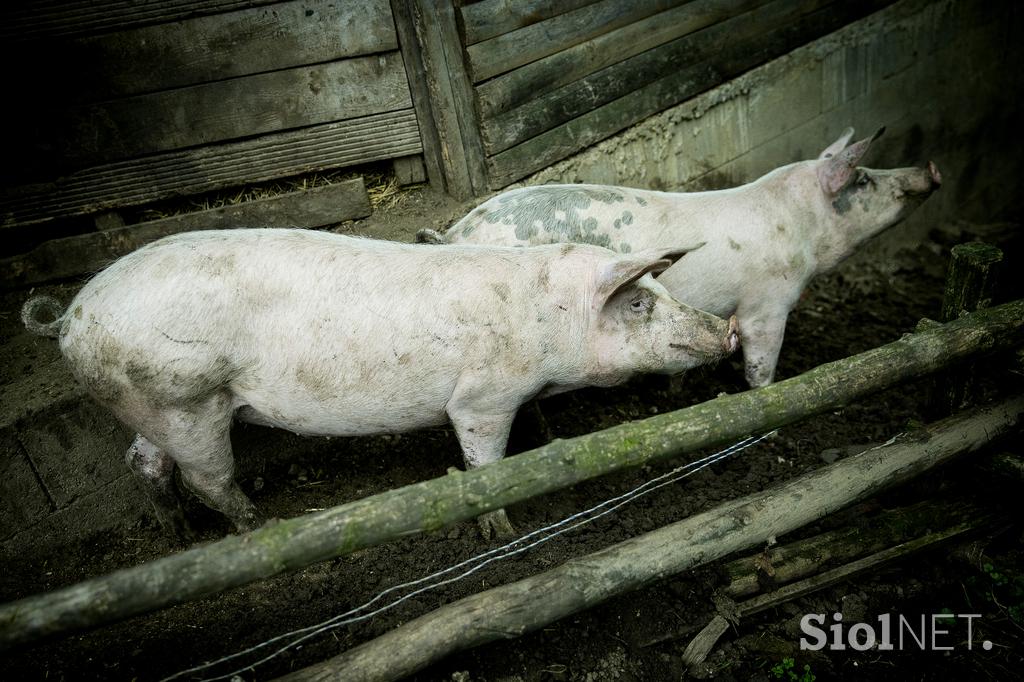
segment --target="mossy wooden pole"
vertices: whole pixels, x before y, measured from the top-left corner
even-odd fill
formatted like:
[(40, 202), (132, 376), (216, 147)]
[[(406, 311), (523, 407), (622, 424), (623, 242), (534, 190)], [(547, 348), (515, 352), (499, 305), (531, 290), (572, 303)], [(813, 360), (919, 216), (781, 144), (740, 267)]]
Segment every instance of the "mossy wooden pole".
[(601, 475), (705, 448), (720, 446), (840, 407), (872, 393), (924, 375), (978, 353), (1016, 347), (1024, 341), (1024, 299), (982, 311), (849, 358), (822, 365), (799, 376), (760, 389), (722, 397), (684, 409), (625, 424), (568, 440), (557, 440), (545, 446), (469, 472), (457, 472), (308, 515), (265, 525), (260, 529), (51, 592), (0, 605), (0, 650), (42, 638), (95, 626), (199, 598), (414, 533), (436, 529)]
[(321, 663), (283, 676), (282, 682), (311, 682), (323, 680), (376, 681), (400, 679), (454, 652), (496, 640), (514, 638), (619, 595), (801, 527), (856, 500), (906, 480), (958, 454), (974, 451), (1015, 427), (1024, 413), (1024, 395), (993, 406), (952, 417), (904, 438), (864, 452), (772, 488), (723, 504), (713, 509), (564, 564), (549, 571), (461, 599), (418, 618), (382, 636)]
[[(941, 316), (941, 322), (948, 322), (991, 305), (997, 286), (998, 270), (1003, 258), (1003, 253), (999, 248), (980, 242), (970, 242), (954, 246), (951, 250), (951, 259), (945, 285)], [(974, 401), (975, 369), (974, 362), (965, 366), (954, 368), (936, 377), (937, 386), (932, 397), (931, 414), (935, 417), (942, 417), (964, 408)]]

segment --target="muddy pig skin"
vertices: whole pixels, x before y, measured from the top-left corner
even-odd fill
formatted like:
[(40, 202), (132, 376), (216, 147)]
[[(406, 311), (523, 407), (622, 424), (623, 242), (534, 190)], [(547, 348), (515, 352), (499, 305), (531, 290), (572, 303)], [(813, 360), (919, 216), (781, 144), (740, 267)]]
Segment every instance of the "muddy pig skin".
[(880, 133), (851, 145), (852, 127), (817, 157), (781, 167), (746, 185), (721, 191), (673, 193), (594, 185), (544, 185), (511, 190), (486, 201), (450, 228), (443, 237), (426, 229), (417, 234), (420, 241), (501, 245), (515, 245), (578, 242), (601, 245), (623, 253), (670, 244), (706, 242), (704, 246), (657, 277), (675, 298), (691, 306), (723, 317), (735, 313), (742, 331), (746, 380), (754, 387), (772, 383), (788, 316), (811, 278), (836, 266), (866, 240), (902, 220), (940, 185), (941, 178), (933, 162), (926, 167), (878, 170), (856, 166)]
[[(452, 422), (469, 468), (501, 459), (517, 408), (531, 398), (584, 386), (618, 384), (637, 372), (677, 373), (721, 358), (737, 348), (736, 324), (677, 303), (650, 273), (664, 271), (685, 252), (664, 247), (625, 255), (591, 245), (555, 245), (527, 248), (410, 245), (302, 230), (242, 229), (188, 233), (163, 239), (122, 258), (92, 279), (54, 323), (39, 322), (36, 312), (54, 301), (36, 298), (26, 302), (22, 317), (32, 331), (59, 335), (61, 351), (76, 377), (96, 399), (139, 434), (126, 456), (131, 468), (145, 479), (161, 520), (177, 531), (184, 531), (184, 519), (172, 486), (175, 464), (190, 488), (244, 531), (259, 525), (256, 509), (234, 481), (229, 429), (233, 418), (311, 435), (353, 436), (407, 431)], [(501, 512), (485, 518), (487, 527), (505, 533), (512, 531)]]

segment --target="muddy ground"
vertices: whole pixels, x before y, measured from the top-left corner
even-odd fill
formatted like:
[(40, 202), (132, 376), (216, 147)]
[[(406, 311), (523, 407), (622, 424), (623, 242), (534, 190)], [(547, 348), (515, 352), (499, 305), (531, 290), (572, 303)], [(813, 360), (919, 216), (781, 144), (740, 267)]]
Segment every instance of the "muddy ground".
[[(1024, 660), (1024, 556), (1020, 524), (980, 536), (969, 554), (947, 547), (816, 593), (744, 621), (723, 636), (709, 658), (709, 676), (722, 680), (1017, 679)], [(367, 601), (386, 587), (417, 578), (492, 547), (469, 521), (427, 536), (412, 537), (210, 598), (72, 637), (0, 655), (0, 679), (151, 680), (248, 647), (290, 630), (314, 624)], [(931, 383), (921, 380), (782, 430), (778, 436), (522, 556), (496, 564), (465, 581), (413, 599), (371, 621), (330, 632), (240, 676), (246, 680), (265, 680), (327, 658), (460, 597), (527, 576), (822, 466), (831, 449), (882, 441), (928, 418), (924, 405)], [(666, 580), (524, 636), (459, 653), (413, 676), (414, 680), (677, 680), (685, 675), (681, 656), (690, 638), (715, 614), (710, 595), (721, 580), (715, 564)], [(234, 429), (243, 488), (268, 515), (285, 518), (444, 474), (448, 467), (461, 466), (458, 447), (450, 428), (366, 439), (310, 439), (241, 424)], [(780, 379), (896, 339), (923, 317), (937, 317), (950, 246), (972, 237), (976, 227), (954, 223), (938, 226), (927, 240), (881, 265), (859, 257), (814, 283), (791, 318), (779, 369)], [(646, 377), (612, 390), (584, 390), (545, 400), (541, 406), (555, 437), (567, 438), (745, 389), (738, 357), (678, 382)], [(872, 622), (879, 613), (896, 613), (912, 618), (943, 611), (978, 614), (970, 652), (960, 636), (952, 651), (800, 651), (798, 623), (802, 614), (843, 612), (845, 622)], [(122, 534), (106, 533), (73, 541), (46, 564), (5, 566), (0, 602), (52, 589), (171, 553), (178, 549), (149, 518)], [(950, 465), (779, 541), (784, 542), (842, 524), (858, 523), (879, 510), (937, 497), (955, 505), (967, 500), (996, 510), (1019, 509), (1020, 488), (991, 472), (980, 456)], [(524, 533), (628, 490), (682, 460), (610, 476), (509, 508), (510, 518)], [(408, 239), (417, 227), (441, 227), (464, 207), (422, 192), (401, 205), (338, 230)], [(13, 321), (27, 291), (4, 295), (4, 356), (0, 358), (4, 383), (29, 375), (56, 354), (51, 341), (22, 337)], [(230, 532), (225, 520), (191, 500), (187, 508), (204, 543)], [(988, 370), (986, 397), (1021, 389), (1020, 373), (1004, 363)], [(1020, 267), (1015, 230), (1002, 227), (980, 231), (1008, 247), (1008, 260)], [(536, 434), (517, 422), (510, 448), (519, 452), (536, 442)], [(1020, 297), (1019, 285), (1005, 286), (1001, 298)], [(55, 289), (66, 297), (76, 288), (67, 285)], [(989, 652), (978, 647), (986, 638), (995, 644)], [(1020, 452), (1014, 440), (1001, 446)], [(277, 454), (255, 458), (251, 451)]]

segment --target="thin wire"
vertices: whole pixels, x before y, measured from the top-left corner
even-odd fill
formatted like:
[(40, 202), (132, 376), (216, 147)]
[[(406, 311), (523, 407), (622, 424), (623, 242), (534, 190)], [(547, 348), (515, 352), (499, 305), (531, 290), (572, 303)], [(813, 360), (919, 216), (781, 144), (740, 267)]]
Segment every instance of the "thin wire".
[[(724, 449), (700, 459), (690, 462), (643, 483), (627, 492), (604, 501), (590, 508), (573, 514), (557, 522), (530, 532), (504, 545), (480, 554), (424, 577), (387, 588), (362, 605), (314, 625), (304, 627), (279, 635), (241, 651), (179, 672), (162, 680), (166, 682), (194, 672), (198, 672), (249, 654), (276, 642), (298, 635), (303, 635), (263, 658), (227, 674), (210, 678), (204, 678), (204, 682), (212, 682), (229, 678), (269, 661), (292, 647), (332, 629), (366, 620), (392, 608), (415, 596), (461, 580), (494, 562), (523, 553), (565, 533), (592, 522), (655, 490), (675, 482), (749, 447), (778, 432), (774, 430), (757, 437), (748, 437)], [(361, 616), (353, 615), (370, 607), (388, 594), (428, 582), (479, 561), (477, 565), (456, 576), (427, 585)], [(521, 547), (513, 548), (531, 538), (555, 529), (559, 530)], [(589, 518), (583, 518), (603, 508), (607, 508)], [(571, 523), (582, 518), (578, 523)]]

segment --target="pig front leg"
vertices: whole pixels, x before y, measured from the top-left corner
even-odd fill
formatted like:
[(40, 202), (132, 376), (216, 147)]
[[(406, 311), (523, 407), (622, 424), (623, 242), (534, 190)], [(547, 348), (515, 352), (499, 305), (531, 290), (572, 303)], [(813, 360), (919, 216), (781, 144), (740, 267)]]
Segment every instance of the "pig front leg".
[[(504, 455), (511, 425), (515, 415), (514, 409), (510, 412), (487, 412), (460, 405), (453, 400), (448, 406), (447, 411), (463, 451), (464, 460), (468, 470), (500, 460)], [(499, 538), (512, 536), (515, 532), (503, 508), (481, 515), (477, 519), (485, 539), (490, 539), (493, 535)]]
[(770, 314), (757, 315), (745, 318), (738, 312), (745, 366), (745, 378), (751, 388), (758, 388), (772, 383), (783, 339), (788, 313), (783, 311)]

